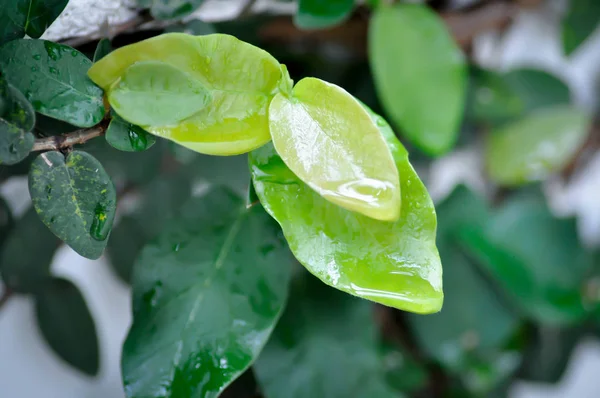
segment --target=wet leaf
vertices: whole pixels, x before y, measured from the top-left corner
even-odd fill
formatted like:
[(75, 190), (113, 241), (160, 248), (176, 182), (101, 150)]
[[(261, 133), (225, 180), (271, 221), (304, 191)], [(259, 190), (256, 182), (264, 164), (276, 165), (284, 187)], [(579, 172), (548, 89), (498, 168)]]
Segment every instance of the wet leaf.
[(327, 28), (339, 24), (349, 17), (354, 7), (354, 0), (331, 0), (327, 1), (317, 0), (299, 0), (298, 10), (294, 17), (294, 23), (299, 27), (305, 29), (318, 29)]
[(156, 61), (140, 61), (127, 68), (118, 83), (112, 87), (109, 93), (109, 102), (119, 115), (134, 124), (145, 126), (157, 126), (174, 125), (191, 116), (207, 106), (211, 99), (210, 94), (203, 85), (181, 70), (167, 63)]
[(402, 199), (402, 206), (399, 220), (395, 222), (383, 222), (344, 209), (324, 199), (298, 178), (283, 162), (271, 144), (250, 153), (251, 171), (256, 192), (264, 208), (281, 226), (290, 247), (297, 259), (312, 273), (329, 285), (351, 294), (404, 310), (422, 313), (438, 312), (443, 302), (442, 283), (442, 270), (435, 243), (436, 218), (435, 210), (427, 192), (408, 160), (408, 153), (395, 137), (389, 125), (379, 116), (371, 114), (387, 142), (399, 170)]
[(265, 398), (285, 397), (289, 398), (340, 397), (398, 397), (397, 393), (385, 384), (382, 360), (378, 351), (378, 341), (371, 304), (329, 288), (310, 275), (305, 275), (294, 281), (289, 303), (283, 316), (254, 366), (254, 371)]
[(52, 278), (47, 281), (35, 295), (36, 315), (41, 334), (56, 354), (72, 366), (89, 375), (97, 374), (99, 367), (99, 349), (94, 320), (79, 289), (70, 281), (60, 278)]
[(82, 256), (93, 259), (100, 257), (106, 245), (116, 211), (116, 193), (114, 185), (100, 163), (90, 154), (80, 151), (73, 151), (66, 157), (58, 151), (41, 153), (33, 162), (29, 176), (29, 189), (34, 207), (39, 216), (52, 232)]
[(107, 38), (102, 38), (98, 43), (96, 49), (94, 53), (93, 60), (94, 63), (97, 62), (103, 58), (107, 55), (112, 51), (112, 46), (111, 41)]
[(376, 9), (369, 29), (369, 57), (377, 90), (386, 111), (407, 137), (422, 150), (431, 155), (440, 155), (453, 147), (457, 139), (463, 113), (465, 99), (467, 71), (463, 54), (451, 37), (443, 21), (425, 5), (415, 4), (398, 4), (394, 6), (382, 6)]
[(216, 190), (203, 197), (191, 199), (182, 209), (179, 217), (168, 224), (153, 243), (144, 248), (136, 263), (133, 282), (134, 310), (134, 321), (124, 346), (122, 363), (125, 388), (128, 397), (215, 397), (250, 366), (267, 340), (282, 309), (287, 293), (290, 260), (276, 227), (259, 207), (247, 209), (242, 199), (224, 190)]
[(98, 62), (89, 70), (89, 77), (106, 90), (110, 89), (111, 85), (124, 75), (127, 68), (138, 61), (159, 61), (167, 63), (185, 73), (208, 89), (212, 97), (212, 104), (174, 126), (142, 126), (149, 132), (176, 142), (188, 148), (201, 153), (224, 155), (240, 154), (261, 146), (270, 140), (267, 111), (271, 99), (278, 92), (280, 83), (289, 78), (278, 62), (265, 51), (227, 35), (220, 34), (193, 36), (180, 33), (169, 33), (120, 48)]
[(9, 82), (25, 95), (37, 112), (72, 124), (81, 127), (90, 127), (100, 122), (104, 115), (104, 106), (102, 98), (102, 90), (93, 84), (86, 74), (92, 62), (83, 54), (68, 46), (43, 40), (31, 40), (23, 39), (10, 42), (0, 48), (0, 65)]
[(0, 257), (0, 273), (5, 284), (14, 291), (27, 294), (37, 291), (40, 287), (50, 276), (50, 264), (55, 252), (59, 245), (59, 241), (43, 224), (33, 209), (29, 209), (18, 221), (15, 227), (11, 231), (2, 247)]
[(105, 136), (107, 142), (116, 149), (128, 152), (137, 152), (144, 151), (156, 143), (156, 137), (150, 134), (140, 127), (126, 121), (116, 114), (113, 114), (112, 119)]
[(276, 95), (269, 108), (269, 125), (274, 147), (285, 164), (305, 183), (325, 199), (337, 205), (378, 220), (395, 221), (400, 217), (400, 187), (398, 171), (390, 152), (376, 122), (355, 98), (339, 87), (314, 78), (305, 78), (294, 87), (291, 99), (281, 94)]
[(171, 19), (180, 18), (190, 14), (198, 8), (202, 4), (204, 0), (136, 0), (139, 6), (150, 8), (151, 13), (154, 18), (163, 20), (166, 19)]
[(10, 165), (18, 163), (28, 156), (33, 146), (35, 138), (30, 132), (33, 128), (35, 123), (35, 113), (31, 105), (19, 91), (5, 81), (2, 75), (0, 76), (0, 164), (5, 165)]
[(600, 3), (594, 0), (571, 0), (568, 4), (568, 11), (562, 22), (562, 38), (564, 51), (567, 56), (571, 55), (596, 29), (600, 22)]
[(22, 38), (26, 34), (33, 38), (39, 38), (44, 32), (60, 14), (64, 9), (69, 0), (0, 0), (0, 45), (12, 40)]
[(504, 125), (492, 132), (487, 141), (486, 154), (486, 166), (491, 179), (497, 183), (508, 186), (519, 185), (544, 179), (554, 172), (561, 170), (571, 159), (584, 142), (588, 134), (590, 119), (586, 112), (567, 106), (558, 106), (537, 111), (522, 119), (512, 123)]

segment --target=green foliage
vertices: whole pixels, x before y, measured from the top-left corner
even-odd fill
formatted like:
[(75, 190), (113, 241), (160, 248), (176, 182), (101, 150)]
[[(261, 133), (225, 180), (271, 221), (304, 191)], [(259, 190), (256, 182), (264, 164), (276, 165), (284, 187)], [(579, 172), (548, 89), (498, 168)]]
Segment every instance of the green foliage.
[(562, 22), (562, 38), (564, 51), (567, 56), (571, 55), (596, 29), (600, 21), (600, 3), (594, 0), (570, 0), (567, 12)]
[(240, 198), (224, 190), (216, 190), (203, 197), (194, 198), (184, 205), (180, 216), (167, 225), (154, 242), (145, 247), (138, 259), (133, 283), (134, 297), (134, 324), (124, 345), (123, 372), (127, 397), (163, 397), (165, 388), (169, 395), (187, 397), (215, 397), (253, 362), (277, 321), (287, 295), (287, 281), (289, 273), (288, 255), (270, 218), (258, 207), (248, 209)]
[(5, 164), (9, 165), (18, 163), (26, 157), (32, 149), (35, 137), (30, 132), (33, 128), (35, 124), (35, 114), (31, 105), (18, 90), (6, 82), (0, 73), (0, 164)]
[(131, 152), (138, 152), (147, 150), (156, 143), (156, 137), (150, 134), (140, 127), (134, 124), (128, 122), (116, 114), (113, 114), (112, 118), (106, 133), (106, 141), (114, 148), (122, 151)]
[(424, 5), (412, 4), (399, 4), (392, 7), (382, 6), (376, 9), (369, 31), (369, 57), (377, 90), (386, 111), (394, 123), (398, 125), (407, 138), (425, 152), (432, 155), (440, 155), (450, 150), (457, 140), (462, 116), (466, 90), (466, 63), (460, 50), (454, 42), (440, 18)]
[(26, 34), (33, 38), (39, 38), (50, 24), (57, 18), (66, 6), (69, 0), (0, 0), (0, 32), (0, 45), (15, 39), (23, 38)]
[(298, 6), (298, 11), (294, 17), (294, 23), (299, 27), (305, 29), (320, 29), (334, 26), (342, 22), (350, 16), (354, 6), (354, 0), (331, 0), (327, 1), (315, 0), (300, 0)]
[(138, 5), (142, 7), (149, 8), (153, 17), (162, 20), (180, 18), (190, 14), (202, 4), (204, 0), (137, 0)]

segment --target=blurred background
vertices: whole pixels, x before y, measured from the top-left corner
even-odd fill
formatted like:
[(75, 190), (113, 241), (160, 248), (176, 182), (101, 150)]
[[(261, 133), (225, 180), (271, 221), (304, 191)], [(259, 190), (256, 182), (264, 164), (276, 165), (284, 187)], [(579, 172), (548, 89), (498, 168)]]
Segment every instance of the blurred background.
[[(428, 157), (396, 131), (410, 153), (411, 160), (435, 201), (439, 220), (438, 243), (444, 269), (445, 304), (441, 314), (417, 316), (377, 307), (377, 320), (387, 345), (382, 349), (388, 380), (407, 396), (480, 396), (522, 398), (549, 397), (598, 397), (600, 365), (600, 255), (600, 136), (597, 115), (600, 86), (600, 0), (432, 0), (427, 3), (438, 13), (469, 60), (469, 90), (460, 136), (453, 150), (439, 158)], [(32, 252), (24, 240), (17, 251), (3, 256), (26, 256), (51, 263), (52, 273), (72, 281), (79, 288), (95, 322), (96, 336), (63, 325), (62, 337), (50, 347), (32, 297), (4, 293), (0, 302), (0, 397), (123, 398), (119, 365), (121, 346), (131, 321), (129, 276), (138, 249), (157, 232), (184, 199), (177, 192), (203, 193), (211, 184), (225, 184), (244, 194), (249, 176), (245, 155), (229, 159), (201, 156), (163, 142), (143, 153), (129, 154), (109, 150), (103, 140), (88, 143), (88, 150), (101, 160), (120, 191), (118, 216), (106, 254), (96, 262), (82, 258), (65, 246)], [(228, 33), (263, 48), (287, 66), (294, 81), (312, 75), (342, 86), (378, 113), (388, 116), (376, 90), (369, 64), (368, 33), (372, 2), (358, 2), (352, 13), (334, 28), (302, 30), (293, 23), (298, 5), (292, 1), (258, 0), (205, 0), (195, 12), (178, 21), (157, 21), (133, 0), (73, 0), (45, 34), (44, 39), (63, 42), (92, 55), (100, 38), (109, 37), (115, 48), (171, 30), (195, 34)], [(44, 236), (38, 220), (31, 216), (25, 164), (0, 168), (0, 193), (9, 208), (0, 212), (0, 232), (6, 236), (11, 218), (20, 219), (21, 236)], [(534, 171), (520, 181), (505, 178), (520, 147), (553, 153), (563, 160), (537, 171), (537, 157), (520, 157), (522, 169)], [(585, 124), (559, 119), (538, 123), (530, 121), (557, 106), (567, 106), (590, 115)], [(516, 140), (490, 164), (492, 137), (508, 132)], [(250, 375), (235, 383), (224, 396), (256, 397)], [(560, 123), (578, 137), (574, 146), (543, 134)], [(95, 358), (71, 366), (55, 352), (77, 348)], [(55, 121), (40, 119), (37, 132), (59, 129)], [(53, 314), (56, 325), (70, 321), (58, 311)], [(568, 43), (564, 31), (575, 32)], [(530, 143), (537, 136), (542, 146)]]

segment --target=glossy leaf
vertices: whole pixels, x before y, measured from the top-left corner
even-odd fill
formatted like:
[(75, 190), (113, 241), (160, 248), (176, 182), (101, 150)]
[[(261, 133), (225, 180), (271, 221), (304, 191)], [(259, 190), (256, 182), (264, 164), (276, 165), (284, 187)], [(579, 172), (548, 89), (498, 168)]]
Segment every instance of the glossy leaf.
[(0, 45), (12, 40), (22, 38), (26, 34), (33, 38), (39, 38), (64, 9), (69, 0), (0, 0)]
[(566, 106), (543, 109), (536, 112), (525, 118), (498, 128), (489, 136), (486, 149), (486, 166), (491, 179), (499, 184), (511, 186), (544, 179), (552, 173), (560, 170), (568, 163), (585, 141), (588, 134), (590, 119), (585, 112)]
[(195, 398), (215, 397), (250, 366), (267, 340), (282, 309), (287, 293), (289, 262), (287, 251), (269, 217), (258, 207), (247, 209), (242, 199), (222, 190), (216, 190), (203, 197), (191, 199), (182, 209), (179, 217), (169, 223), (154, 242), (144, 248), (135, 265), (133, 287), (134, 305), (134, 321), (124, 346), (122, 363), (125, 388), (128, 397), (155, 397), (176, 396)]
[(349, 17), (354, 7), (354, 0), (331, 0), (327, 1), (317, 0), (300, 0), (298, 6), (298, 10), (294, 17), (294, 23), (299, 27), (305, 29), (318, 29), (327, 28), (339, 24)]
[(94, 321), (83, 297), (78, 288), (70, 281), (60, 278), (52, 278), (45, 283), (35, 296), (36, 315), (39, 328), (43, 337), (53, 350), (57, 354), (68, 363), (86, 374), (95, 375), (99, 368), (99, 348)]
[(150, 134), (140, 127), (126, 121), (116, 114), (113, 115), (105, 136), (107, 142), (116, 149), (128, 152), (136, 152), (143, 151), (153, 146), (156, 141), (156, 137)]
[(261, 146), (270, 140), (267, 111), (271, 99), (279, 89), (280, 82), (289, 78), (278, 62), (265, 51), (227, 35), (217, 34), (196, 37), (180, 33), (169, 33), (117, 49), (94, 65), (88, 75), (100, 86), (107, 90), (124, 75), (127, 68), (138, 61), (159, 61), (167, 63), (192, 77), (209, 90), (212, 97), (212, 104), (174, 126), (143, 126), (151, 133), (174, 141), (195, 151), (208, 154), (229, 155), (243, 153)]
[(5, 284), (14, 291), (21, 293), (32, 293), (38, 290), (43, 283), (50, 277), (50, 264), (55, 252), (59, 245), (59, 241), (43, 224), (33, 209), (29, 209), (19, 220), (6, 239), (2, 247), (0, 257), (0, 273)]
[(109, 93), (109, 101), (117, 113), (132, 123), (145, 126), (154, 126), (173, 125), (191, 116), (207, 106), (211, 99), (210, 93), (206, 90), (202, 84), (177, 68), (167, 63), (156, 61), (140, 61), (127, 68), (118, 83), (112, 87)]
[(31, 103), (36, 111), (48, 116), (67, 122), (80, 127), (90, 127), (100, 122), (104, 115), (104, 106), (102, 98), (102, 91), (85, 75), (92, 62), (83, 54), (68, 46), (43, 40), (31, 40), (23, 39), (10, 42), (0, 48), (0, 67), (6, 75), (9, 82), (22, 92)]
[(157, 19), (171, 19), (180, 18), (190, 14), (202, 4), (204, 0), (139, 0), (137, 1), (140, 6), (150, 8), (152, 16)]
[(314, 78), (305, 78), (294, 87), (291, 99), (281, 94), (276, 95), (269, 108), (269, 125), (275, 149), (286, 165), (304, 182), (327, 200), (335, 204), (378, 220), (395, 221), (400, 217), (400, 187), (398, 171), (384, 138), (375, 121), (356, 99), (339, 87)]
[(107, 55), (112, 51), (112, 45), (110, 40), (106, 38), (102, 38), (98, 43), (96, 49), (94, 53), (93, 60), (94, 63), (97, 62), (103, 58)]
[(373, 306), (366, 301), (357, 299), (323, 285), (309, 274), (295, 281), (290, 296), (290, 301), (283, 316), (253, 368), (265, 398), (306, 398), (323, 397), (334, 398), (357, 397), (398, 397), (397, 393), (385, 384), (382, 360), (378, 352), (378, 339), (374, 322)]
[(93, 259), (100, 257), (106, 245), (116, 210), (116, 193), (114, 185), (100, 163), (90, 154), (80, 151), (73, 151), (66, 158), (61, 152), (53, 151), (40, 154), (32, 164), (29, 176), (29, 189), (34, 207), (39, 216), (52, 232), (82, 256)]
[(522, 194), (509, 201), (489, 219), (484, 235), (462, 234), (461, 241), (472, 256), (479, 259), (482, 266), (503, 288), (518, 306), (534, 319), (549, 325), (567, 324), (582, 319), (592, 309), (582, 294), (586, 276), (592, 267), (592, 257), (579, 244), (574, 220), (561, 220), (554, 218), (548, 209), (541, 194)]
[(425, 5), (415, 4), (398, 4), (394, 6), (382, 6), (376, 9), (369, 28), (369, 56), (377, 91), (386, 111), (407, 137), (422, 150), (431, 155), (439, 155), (451, 149), (457, 139), (462, 117), (465, 99), (467, 70), (465, 61), (461, 51), (453, 40), (442, 20)]
[(35, 123), (35, 113), (31, 105), (19, 91), (5, 81), (1, 74), (0, 76), (0, 164), (5, 165), (10, 165), (20, 162), (28, 156), (33, 146), (35, 138), (30, 132), (33, 128)]
[(400, 219), (395, 222), (379, 221), (344, 209), (324, 199), (299, 179), (284, 163), (270, 144), (251, 153), (250, 158), (251, 171), (255, 190), (264, 208), (281, 226), (290, 247), (296, 258), (312, 273), (329, 285), (345, 292), (403, 310), (421, 313), (438, 312), (443, 302), (442, 283), (442, 269), (435, 243), (436, 217), (434, 207), (424, 186), (408, 161), (408, 153), (395, 137), (389, 125), (379, 116), (371, 114), (384, 136), (395, 160), (400, 176), (402, 203)]
[(596, 30), (600, 23), (600, 3), (594, 0), (571, 0), (568, 4), (568, 10), (562, 22), (562, 37), (563, 47), (566, 55), (569, 56)]

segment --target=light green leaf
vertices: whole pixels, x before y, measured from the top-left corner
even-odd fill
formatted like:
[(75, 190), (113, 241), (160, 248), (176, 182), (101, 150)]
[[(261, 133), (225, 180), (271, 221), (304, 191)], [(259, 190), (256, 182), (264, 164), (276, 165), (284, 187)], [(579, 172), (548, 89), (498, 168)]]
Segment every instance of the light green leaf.
[(278, 62), (266, 52), (231, 36), (220, 34), (193, 36), (180, 33), (169, 33), (117, 49), (94, 65), (88, 75), (100, 86), (109, 91), (112, 85), (123, 77), (127, 68), (138, 61), (159, 61), (169, 64), (185, 73), (208, 89), (212, 97), (211, 105), (173, 126), (143, 126), (148, 132), (174, 141), (197, 152), (221, 155), (240, 154), (261, 146), (270, 140), (267, 110), (272, 97), (278, 92), (280, 83), (289, 78)]
[(267, 340), (282, 310), (287, 294), (290, 258), (278, 234), (278, 229), (259, 207), (247, 208), (242, 199), (224, 190), (217, 190), (203, 197), (191, 199), (182, 209), (179, 217), (168, 224), (154, 242), (144, 248), (135, 265), (133, 288), (134, 321), (124, 346), (122, 362), (126, 395), (131, 398), (172, 397), (207, 398), (219, 396), (220, 392), (250, 366)]
[(66, 362), (83, 372), (92, 376), (98, 373), (99, 365), (99, 349), (94, 320), (79, 289), (68, 280), (60, 278), (52, 278), (47, 281), (35, 295), (35, 304), (37, 321), (42, 335), (51, 348)]
[(534, 181), (542, 180), (551, 174), (562, 169), (571, 159), (584, 142), (588, 134), (590, 119), (586, 112), (567, 106), (558, 106), (537, 111), (518, 121), (503, 126), (492, 132), (488, 139), (486, 147), (486, 166), (491, 179), (499, 184), (508, 186), (519, 185)]
[(35, 123), (35, 113), (31, 105), (18, 90), (6, 82), (0, 73), (0, 164), (9, 165), (18, 163), (28, 156), (33, 146), (35, 138), (30, 132), (33, 128)]
[(568, 4), (568, 11), (562, 22), (562, 38), (564, 51), (567, 56), (571, 55), (597, 28), (600, 21), (600, 3), (595, 0), (571, 0)]
[(39, 38), (44, 32), (61, 13), (67, 5), (68, 0), (0, 0), (0, 45), (12, 40), (22, 38), (26, 34), (33, 38)]
[(297, 13), (294, 16), (294, 23), (299, 27), (303, 29), (319, 29), (331, 27), (340, 23), (347, 19), (350, 15), (354, 6), (354, 0), (330, 0), (326, 1), (318, 0), (300, 0)]
[(177, 68), (167, 63), (156, 61), (139, 61), (128, 68), (116, 85), (110, 89), (108, 100), (117, 113), (131, 123), (144, 126), (158, 126), (173, 125), (191, 116), (207, 106), (211, 100), (210, 93), (199, 82)]
[(379, 116), (371, 114), (386, 140), (399, 170), (402, 199), (401, 218), (395, 222), (383, 222), (341, 208), (324, 199), (298, 178), (285, 164), (271, 145), (267, 145), (250, 154), (251, 171), (256, 192), (263, 206), (281, 225), (289, 245), (296, 258), (312, 273), (326, 283), (345, 292), (403, 310), (421, 313), (438, 312), (443, 302), (442, 283), (442, 269), (435, 243), (436, 217), (434, 207), (424, 186), (408, 161), (408, 153), (395, 137), (389, 125)]
[(275, 149), (286, 165), (305, 183), (327, 200), (335, 204), (378, 220), (395, 221), (400, 217), (400, 188), (398, 172), (390, 151), (375, 121), (356, 99), (339, 87), (314, 78), (305, 78), (295, 85), (291, 99), (279, 93), (271, 103), (269, 110), (270, 129)]
[(310, 275), (304, 275), (295, 280), (290, 296), (290, 301), (283, 316), (274, 332), (254, 366), (254, 371), (265, 398), (306, 398), (325, 397), (329, 398), (368, 397), (378, 398), (397, 397), (398, 393), (385, 384), (382, 360), (378, 352), (378, 339), (374, 321), (373, 306), (366, 302), (341, 293), (322, 284)]
[(145, 151), (154, 145), (156, 141), (156, 137), (150, 134), (140, 127), (126, 121), (116, 114), (114, 114), (105, 135), (106, 141), (114, 148), (122, 151), (133, 152)]
[(105, 113), (101, 90), (85, 75), (92, 63), (85, 55), (68, 46), (43, 40), (31, 40), (23, 39), (10, 42), (0, 48), (0, 66), (9, 82), (22, 92), (31, 103), (36, 111), (53, 118), (59, 119), (80, 127), (92, 127), (101, 121)]
[(66, 158), (61, 152), (53, 151), (40, 154), (32, 164), (29, 176), (29, 189), (34, 207), (39, 216), (52, 232), (82, 256), (93, 259), (100, 257), (106, 245), (116, 210), (116, 189), (100, 163), (90, 154), (80, 151), (73, 151)]
[(376, 9), (369, 28), (369, 56), (377, 90), (385, 110), (408, 138), (421, 149), (430, 155), (439, 155), (451, 149), (456, 142), (462, 118), (465, 99), (467, 70), (463, 54), (451, 37), (443, 21), (425, 5), (415, 4), (398, 4), (394, 6), (382, 6)]

